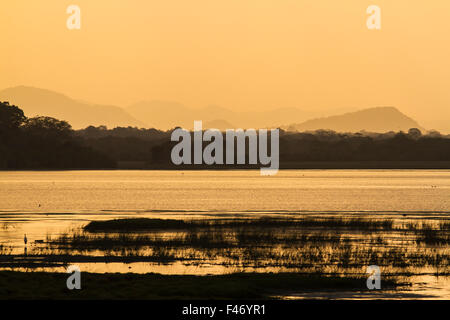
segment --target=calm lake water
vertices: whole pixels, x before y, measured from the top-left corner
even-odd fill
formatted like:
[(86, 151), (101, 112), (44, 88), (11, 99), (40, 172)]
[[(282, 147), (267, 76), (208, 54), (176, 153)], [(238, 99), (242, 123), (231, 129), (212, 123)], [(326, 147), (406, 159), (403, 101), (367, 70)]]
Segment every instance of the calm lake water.
[[(311, 215), (332, 215), (374, 217), (387, 217), (415, 219), (450, 219), (450, 170), (284, 170), (273, 176), (261, 176), (259, 170), (243, 171), (44, 171), (0, 172), (0, 243), (11, 245), (15, 253), (23, 251), (23, 237), (25, 233), (31, 242), (84, 225), (89, 221), (126, 217), (203, 218), (225, 217)], [(429, 280), (433, 283), (424, 287), (433, 289), (441, 297), (450, 297), (449, 278)], [(165, 273), (201, 273), (193, 267), (156, 265), (149, 271)], [(123, 264), (97, 264), (88, 268), (90, 272), (129, 272), (128, 267)], [(137, 264), (132, 272), (149, 272), (148, 264)], [(213, 272), (221, 273), (226, 271), (215, 268)]]
[(128, 210), (237, 211), (273, 211), (288, 210), (292, 211), (307, 210), (319, 211), (323, 210), (342, 211), (450, 211), (450, 170), (298, 170), (280, 171), (276, 176), (260, 176), (259, 170), (249, 171), (79, 171), (41, 172), (0, 172), (0, 210), (7, 211), (40, 212), (70, 212), (114, 210)]

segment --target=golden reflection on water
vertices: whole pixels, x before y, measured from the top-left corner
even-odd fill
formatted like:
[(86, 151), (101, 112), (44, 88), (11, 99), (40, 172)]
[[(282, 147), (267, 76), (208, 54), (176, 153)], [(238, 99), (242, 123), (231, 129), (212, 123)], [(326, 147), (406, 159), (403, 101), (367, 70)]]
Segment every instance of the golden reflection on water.
[(401, 300), (414, 300), (418, 299), (423, 300), (450, 300), (450, 277), (439, 277), (428, 275), (424, 275), (420, 276), (414, 276), (409, 278), (413, 286), (409, 287), (399, 288), (395, 290), (376, 290), (355, 292), (353, 291), (306, 291), (299, 293), (295, 293), (278, 296), (274, 296), (274, 298), (289, 300), (318, 299), (329, 300), (329, 299), (350, 300), (370, 300), (374, 299), (379, 300), (388, 300), (392, 299)]
[[(277, 177), (260, 178), (257, 171), (203, 172), (146, 172), (112, 171), (102, 172), (0, 172), (0, 244), (10, 246), (13, 254), (24, 254), (23, 238), (26, 233), (28, 240), (28, 253), (42, 246), (38, 241), (56, 237), (65, 232), (79, 229), (90, 221), (141, 217), (171, 219), (206, 219), (272, 217), (296, 218), (303, 217), (318, 218), (330, 217), (349, 218), (393, 219), (397, 225), (426, 221), (431, 224), (450, 220), (450, 171), (406, 170), (294, 170), (281, 172)], [(177, 261), (165, 264), (145, 262), (121, 263), (77, 263), (84, 272), (119, 272), (177, 274), (219, 274), (235, 272), (293, 272), (291, 268), (268, 266), (246, 266), (231, 264), (219, 257), (199, 262)], [(340, 293), (340, 298), (388, 298), (393, 295), (397, 298), (449, 298), (450, 284), (448, 276), (435, 277), (436, 269), (412, 268), (411, 272), (421, 274), (410, 278), (414, 286), (399, 291), (376, 293)], [(393, 233), (378, 233), (382, 241), (377, 245), (380, 249), (393, 247), (410, 248), (415, 245), (411, 234)], [(377, 246), (376, 239), (367, 239), (363, 232), (352, 231), (344, 235), (348, 240), (366, 246)], [(321, 292), (309, 293), (297, 293), (283, 297), (295, 299), (310, 297), (320, 298)], [(404, 272), (404, 268), (391, 267), (385, 271), (392, 274)], [(65, 272), (65, 267), (32, 269), (37, 270)], [(324, 272), (333, 273), (339, 270), (334, 266), (320, 268)], [(449, 244), (438, 249), (448, 256)], [(330, 292), (324, 292), (322, 298), (333, 296)], [(279, 248), (279, 253), (291, 250)], [(314, 271), (314, 267), (300, 271)], [(98, 251), (89, 254), (103, 255)], [(365, 273), (359, 269), (351, 272)]]

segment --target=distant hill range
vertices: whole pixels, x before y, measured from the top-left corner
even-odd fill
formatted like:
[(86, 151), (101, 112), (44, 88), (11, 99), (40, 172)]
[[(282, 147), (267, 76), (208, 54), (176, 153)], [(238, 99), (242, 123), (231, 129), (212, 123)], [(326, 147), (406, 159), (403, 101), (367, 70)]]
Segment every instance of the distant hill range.
[(289, 123), (294, 119), (298, 119), (305, 120), (317, 116), (317, 112), (304, 111), (296, 108), (280, 108), (269, 111), (247, 112), (236, 112), (219, 106), (213, 105), (197, 109), (190, 108), (176, 102), (171, 102), (154, 100), (140, 102), (132, 105), (126, 109), (134, 117), (141, 120), (146, 123), (151, 127), (166, 129), (172, 128), (178, 126), (188, 129), (192, 129), (194, 120), (202, 120), (205, 128), (205, 123), (221, 123), (222, 127), (229, 124), (232, 126), (225, 129), (242, 128), (277, 127)]
[[(7, 101), (18, 106), (23, 109), (27, 117), (42, 116), (49, 116), (68, 121), (74, 129), (86, 128), (91, 125), (96, 126), (104, 125), (110, 128), (119, 127), (127, 127), (154, 128), (166, 130), (179, 126), (188, 129), (192, 129), (194, 120), (203, 120), (203, 129), (214, 128), (222, 130), (237, 128), (269, 128), (280, 127), (286, 130), (295, 131), (304, 131), (326, 129), (341, 132), (356, 132), (364, 130), (369, 132), (406, 131), (413, 127), (424, 130), (418, 123), (393, 107), (378, 107), (327, 117), (320, 117), (322, 112), (305, 111), (295, 108), (280, 108), (269, 111), (247, 112), (237, 112), (218, 106), (213, 105), (198, 109), (191, 109), (180, 103), (156, 100), (139, 102), (126, 108), (110, 105), (100, 105), (84, 102), (53, 91), (25, 86), (18, 86), (0, 91), (0, 101)], [(304, 121), (312, 118), (316, 119)]]
[(202, 124), (203, 129), (217, 129), (223, 131), (229, 129), (236, 128), (235, 126), (224, 120), (217, 119), (217, 120), (208, 121), (208, 122)]
[(20, 106), (28, 117), (40, 115), (49, 116), (68, 121), (76, 129), (84, 128), (91, 125), (95, 126), (104, 125), (110, 128), (121, 126), (125, 126), (152, 128), (167, 130), (179, 126), (188, 129), (192, 129), (194, 120), (202, 120), (205, 128), (219, 125), (220, 130), (229, 124), (233, 128), (252, 128), (280, 126), (289, 122), (293, 119), (307, 119), (318, 115), (318, 112), (303, 111), (296, 108), (281, 108), (269, 111), (249, 112), (237, 112), (218, 106), (213, 105), (198, 109), (193, 109), (176, 102), (154, 100), (136, 103), (126, 108), (110, 105), (99, 105), (77, 100), (57, 92), (28, 86), (19, 86), (6, 89), (0, 91), (0, 100)]
[(400, 112), (399, 110), (394, 107), (376, 107), (334, 116), (319, 118), (310, 120), (297, 124), (289, 125), (283, 128), (289, 131), (312, 131), (321, 129), (328, 130), (332, 130), (338, 132), (357, 132), (361, 131), (374, 132), (403, 131), (407, 131), (411, 128), (417, 128), (423, 131), (424, 129), (414, 120)]
[(67, 121), (76, 129), (84, 128), (90, 125), (96, 126), (105, 125), (111, 128), (119, 126), (129, 126), (146, 127), (145, 123), (136, 119), (123, 109), (116, 106), (91, 104), (73, 99), (57, 92), (31, 87), (19, 86), (0, 91), (0, 101), (7, 101), (20, 107), (24, 112), (27, 117), (42, 116), (48, 116)]

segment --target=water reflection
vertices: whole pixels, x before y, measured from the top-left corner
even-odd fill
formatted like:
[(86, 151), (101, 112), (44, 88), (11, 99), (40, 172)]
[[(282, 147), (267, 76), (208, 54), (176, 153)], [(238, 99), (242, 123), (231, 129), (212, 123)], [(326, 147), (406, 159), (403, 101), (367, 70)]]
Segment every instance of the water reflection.
[[(450, 217), (450, 171), (411, 170), (407, 171), (385, 170), (294, 170), (281, 172), (277, 177), (260, 178), (258, 172), (185, 172), (185, 176), (177, 172), (0, 172), (0, 253), (3, 269), (26, 270), (64, 271), (69, 260), (51, 261), (42, 257), (47, 254), (72, 255), (95, 257), (113, 256), (109, 262), (79, 258), (75, 261), (84, 271), (101, 273), (105, 272), (181, 274), (219, 274), (237, 272), (319, 272), (333, 274), (363, 274), (365, 266), (375, 259), (384, 263), (383, 272), (391, 275), (409, 273), (408, 278), (414, 285), (400, 291), (353, 295), (342, 292), (340, 298), (368, 298), (374, 295), (381, 299), (395, 293), (400, 297), (448, 297), (450, 285), (448, 279), (449, 237), (448, 225)], [(48, 246), (65, 234), (70, 235), (79, 232), (88, 222), (136, 217), (189, 220), (274, 218), (291, 220), (300, 219), (321, 219), (321, 227), (288, 227), (271, 229), (221, 230), (215, 233), (196, 234), (197, 239), (203, 235), (205, 242), (216, 245), (208, 248), (192, 247), (192, 233), (190, 244), (174, 246), (174, 240), (186, 239), (187, 231), (160, 232), (143, 246), (124, 249), (119, 247), (106, 250), (100, 247), (82, 248), (69, 244)], [(391, 221), (392, 225), (369, 231), (361, 227), (340, 229), (324, 224), (325, 219)], [(321, 297), (332, 297), (331, 293), (287, 293), (284, 298)], [(166, 252), (154, 252), (157, 241), (172, 241)], [(165, 261), (141, 261), (143, 256), (160, 258), (163, 254), (170, 258)], [(6, 265), (11, 254), (18, 263), (14, 266)], [(24, 247), (23, 234), (27, 234), (29, 240), (28, 247)], [(115, 261), (129, 256), (129, 261)]]

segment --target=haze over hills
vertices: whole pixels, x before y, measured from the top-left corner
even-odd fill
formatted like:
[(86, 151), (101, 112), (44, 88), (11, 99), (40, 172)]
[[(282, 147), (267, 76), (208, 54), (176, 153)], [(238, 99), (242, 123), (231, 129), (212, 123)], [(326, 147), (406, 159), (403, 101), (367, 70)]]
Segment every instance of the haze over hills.
[(292, 131), (311, 131), (320, 129), (333, 130), (339, 132), (357, 132), (361, 131), (374, 132), (403, 131), (407, 131), (411, 128), (416, 128), (424, 130), (417, 122), (404, 114), (394, 107), (376, 107), (334, 116), (319, 118), (310, 120), (297, 124), (288, 125), (285, 129)]
[(75, 100), (62, 94), (53, 91), (25, 86), (19, 86), (5, 89), (0, 92), (0, 101), (7, 101), (20, 107), (24, 112), (27, 117), (42, 116), (48, 116), (67, 121), (71, 124), (74, 129), (84, 128), (90, 125), (96, 126), (105, 125), (110, 128), (118, 126), (128, 126), (147, 127), (145, 123), (136, 119), (120, 107), (107, 105), (97, 105)]
[(295, 131), (305, 131), (323, 129), (328, 129), (336, 131), (357, 132), (362, 130), (374, 132), (405, 131), (413, 127), (424, 130), (417, 122), (393, 107), (378, 107), (326, 117), (320, 117), (320, 112), (305, 111), (295, 108), (280, 108), (269, 111), (245, 112), (236, 112), (219, 106), (213, 105), (198, 109), (192, 109), (180, 103), (161, 100), (145, 101), (134, 104), (127, 108), (121, 108), (117, 106), (92, 104), (73, 99), (65, 95), (53, 91), (25, 86), (19, 86), (0, 91), (0, 101), (7, 101), (22, 108), (28, 117), (40, 115), (49, 116), (68, 121), (77, 130), (91, 125), (96, 126), (104, 125), (110, 128), (119, 126), (126, 127), (155, 128), (165, 130), (180, 126), (191, 130), (195, 120), (203, 120), (203, 128), (214, 128), (222, 130), (237, 128), (269, 128), (280, 127), (284, 129)]
[(193, 109), (176, 102), (155, 100), (136, 103), (126, 109), (111, 105), (99, 105), (77, 100), (54, 91), (27, 86), (19, 86), (0, 90), (0, 100), (20, 106), (28, 117), (44, 115), (68, 121), (74, 129), (80, 129), (91, 125), (96, 126), (104, 125), (110, 128), (121, 126), (125, 127), (130, 126), (135, 127), (154, 128), (166, 130), (179, 126), (192, 130), (194, 120), (202, 120), (208, 127), (220, 120), (219, 127), (229, 125), (233, 128), (252, 128), (280, 126), (293, 120), (291, 119), (305, 120), (318, 114), (314, 112), (307, 112), (294, 108), (281, 108), (270, 111), (252, 112), (235, 112), (219, 106), (213, 105), (198, 109)]
[(318, 116), (318, 112), (305, 111), (295, 108), (280, 108), (269, 111), (245, 112), (236, 112), (220, 106), (212, 105), (203, 108), (195, 109), (184, 106), (182, 103), (154, 100), (140, 102), (132, 105), (126, 109), (135, 118), (140, 119), (151, 127), (155, 127), (161, 129), (169, 129), (178, 126), (188, 129), (192, 129), (194, 120), (201, 120), (204, 122), (209, 122), (218, 120), (225, 121), (233, 125), (231, 128), (249, 128), (272, 127), (280, 126), (284, 124), (292, 122), (292, 119), (305, 120), (314, 116)]
[(237, 127), (227, 121), (219, 119), (217, 119), (215, 120), (209, 121), (202, 124), (202, 128), (205, 129), (217, 129), (223, 131), (227, 130), (228, 129), (236, 128)]

